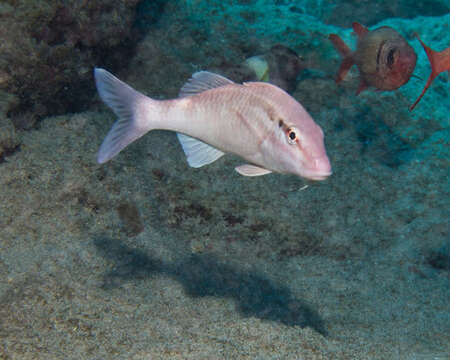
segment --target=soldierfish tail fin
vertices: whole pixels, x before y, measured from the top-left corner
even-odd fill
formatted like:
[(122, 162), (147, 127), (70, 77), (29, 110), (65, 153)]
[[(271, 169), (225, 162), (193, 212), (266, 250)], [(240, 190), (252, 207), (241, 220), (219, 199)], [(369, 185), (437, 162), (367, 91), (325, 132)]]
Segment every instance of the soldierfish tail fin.
[(341, 64), (336, 78), (336, 82), (338, 83), (343, 80), (350, 69), (354, 64), (353, 54), (351, 50), (337, 34), (329, 34), (329, 38), (338, 52), (339, 52), (343, 59)]
[(97, 89), (101, 98), (114, 112), (118, 116), (118, 120), (113, 125), (103, 142), (99, 150), (97, 157), (98, 163), (103, 163), (111, 159), (129, 144), (143, 135), (153, 128), (151, 119), (152, 117), (152, 112), (156, 113), (156, 108), (157, 100), (153, 100), (138, 92), (126, 84), (104, 69), (95, 68), (94, 72)]
[(450, 71), (450, 47), (440, 52), (435, 51), (429, 47), (422, 41), (417, 33), (415, 35), (422, 45), (426, 53), (430, 63), (431, 67), (431, 73), (425, 86), (421, 94), (410, 108), (411, 112), (421, 99), (434, 79), (443, 71)]

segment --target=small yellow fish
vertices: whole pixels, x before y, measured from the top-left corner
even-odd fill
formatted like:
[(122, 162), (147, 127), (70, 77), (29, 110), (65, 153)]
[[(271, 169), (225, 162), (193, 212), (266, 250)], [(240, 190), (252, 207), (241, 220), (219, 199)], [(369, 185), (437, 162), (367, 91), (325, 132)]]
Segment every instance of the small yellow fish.
[(306, 64), (303, 59), (293, 50), (280, 44), (276, 44), (269, 49), (265, 54), (253, 56), (249, 58), (244, 62), (244, 66), (252, 70), (255, 74), (258, 81), (269, 82), (281, 88), (289, 93), (294, 92), (297, 85), (297, 76), (306, 68)]
[(245, 60), (244, 64), (255, 72), (255, 74), (258, 79), (259, 80), (263, 82), (268, 82), (270, 81), (269, 70), (269, 66), (267, 61), (264, 57), (263, 55), (257, 55), (249, 58)]
[(323, 131), (300, 104), (286, 92), (272, 84), (257, 82), (237, 84), (219, 75), (204, 71), (195, 73), (181, 89), (179, 98), (170, 100), (156, 100), (143, 95), (121, 81), (105, 70), (96, 68), (94, 72), (97, 88), (101, 98), (116, 114), (119, 118), (110, 130), (100, 148), (97, 159), (99, 163), (104, 163), (112, 158), (128, 145), (151, 130), (160, 129), (175, 131), (186, 155), (188, 164), (193, 167), (199, 167), (213, 162), (226, 153), (233, 153), (245, 159), (249, 163), (236, 167), (237, 172), (246, 176), (258, 176), (273, 172), (293, 174), (312, 180), (322, 180), (331, 175), (331, 166), (325, 150)]

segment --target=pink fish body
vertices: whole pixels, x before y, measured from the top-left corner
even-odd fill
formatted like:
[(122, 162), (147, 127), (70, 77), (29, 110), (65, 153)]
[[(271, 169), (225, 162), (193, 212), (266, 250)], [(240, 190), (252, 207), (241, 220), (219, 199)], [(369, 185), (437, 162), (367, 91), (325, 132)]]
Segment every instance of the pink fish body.
[(100, 164), (111, 159), (129, 144), (153, 129), (171, 130), (176, 132), (187, 158), (188, 164), (193, 167), (199, 167), (213, 162), (226, 153), (232, 153), (245, 159), (247, 163), (236, 168), (237, 172), (246, 176), (257, 176), (272, 172), (287, 173), (314, 180), (322, 180), (331, 175), (331, 166), (325, 149), (323, 132), (306, 111), (297, 101), (281, 89), (271, 84), (256, 82), (237, 84), (219, 75), (203, 71), (194, 74), (181, 90), (179, 98), (171, 100), (154, 100), (136, 91), (105, 70), (96, 68), (95, 73), (96, 85), (101, 98), (116, 114), (119, 118), (106, 137), (100, 148), (97, 159)]

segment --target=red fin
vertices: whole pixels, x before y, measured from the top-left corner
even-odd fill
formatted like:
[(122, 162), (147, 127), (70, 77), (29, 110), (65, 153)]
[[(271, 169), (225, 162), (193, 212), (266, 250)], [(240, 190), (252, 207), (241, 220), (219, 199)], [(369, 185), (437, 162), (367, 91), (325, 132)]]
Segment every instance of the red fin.
[(329, 38), (332, 42), (334, 46), (338, 51), (343, 58), (347, 57), (351, 55), (351, 51), (350, 49), (340, 37), (336, 34), (331, 34), (330, 33)]
[(354, 62), (351, 50), (337, 34), (330, 34), (329, 37), (330, 41), (332, 42), (334, 46), (343, 58), (342, 62), (339, 69), (336, 80), (337, 84), (344, 79), (349, 70), (354, 64)]
[(358, 36), (360, 38), (364, 36), (369, 32), (368, 28), (367, 28), (363, 25), (357, 22), (353, 22), (352, 25), (354, 31)]
[(363, 91), (367, 89), (368, 87), (367, 83), (363, 80), (361, 79), (358, 90), (357, 89), (356, 95), (358, 95)]
[(418, 34), (415, 34), (418, 39), (422, 45), (428, 57), (431, 67), (431, 73), (425, 86), (421, 94), (410, 108), (411, 112), (417, 104), (421, 99), (434, 79), (443, 71), (450, 71), (450, 47), (440, 52), (435, 51), (423, 43)]

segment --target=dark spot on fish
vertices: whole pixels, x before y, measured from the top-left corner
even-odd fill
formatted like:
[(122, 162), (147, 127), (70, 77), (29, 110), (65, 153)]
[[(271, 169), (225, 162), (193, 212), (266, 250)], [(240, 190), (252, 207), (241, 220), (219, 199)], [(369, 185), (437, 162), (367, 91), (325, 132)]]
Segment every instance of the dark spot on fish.
[(268, 116), (271, 121), (275, 121), (276, 114), (275, 113), (275, 112), (273, 108), (269, 106), (268, 105), (266, 109), (265, 109)]
[(280, 128), (283, 127), (284, 123), (282, 119), (279, 119), (278, 124)]
[(125, 231), (128, 236), (132, 237), (136, 236), (144, 230), (144, 227), (141, 221), (139, 211), (137, 207), (134, 203), (126, 202), (122, 202), (116, 209), (119, 217), (122, 222)]
[(396, 50), (397, 49), (391, 49), (388, 54), (387, 59), (387, 64), (389, 68), (392, 68), (394, 61), (394, 54)]

